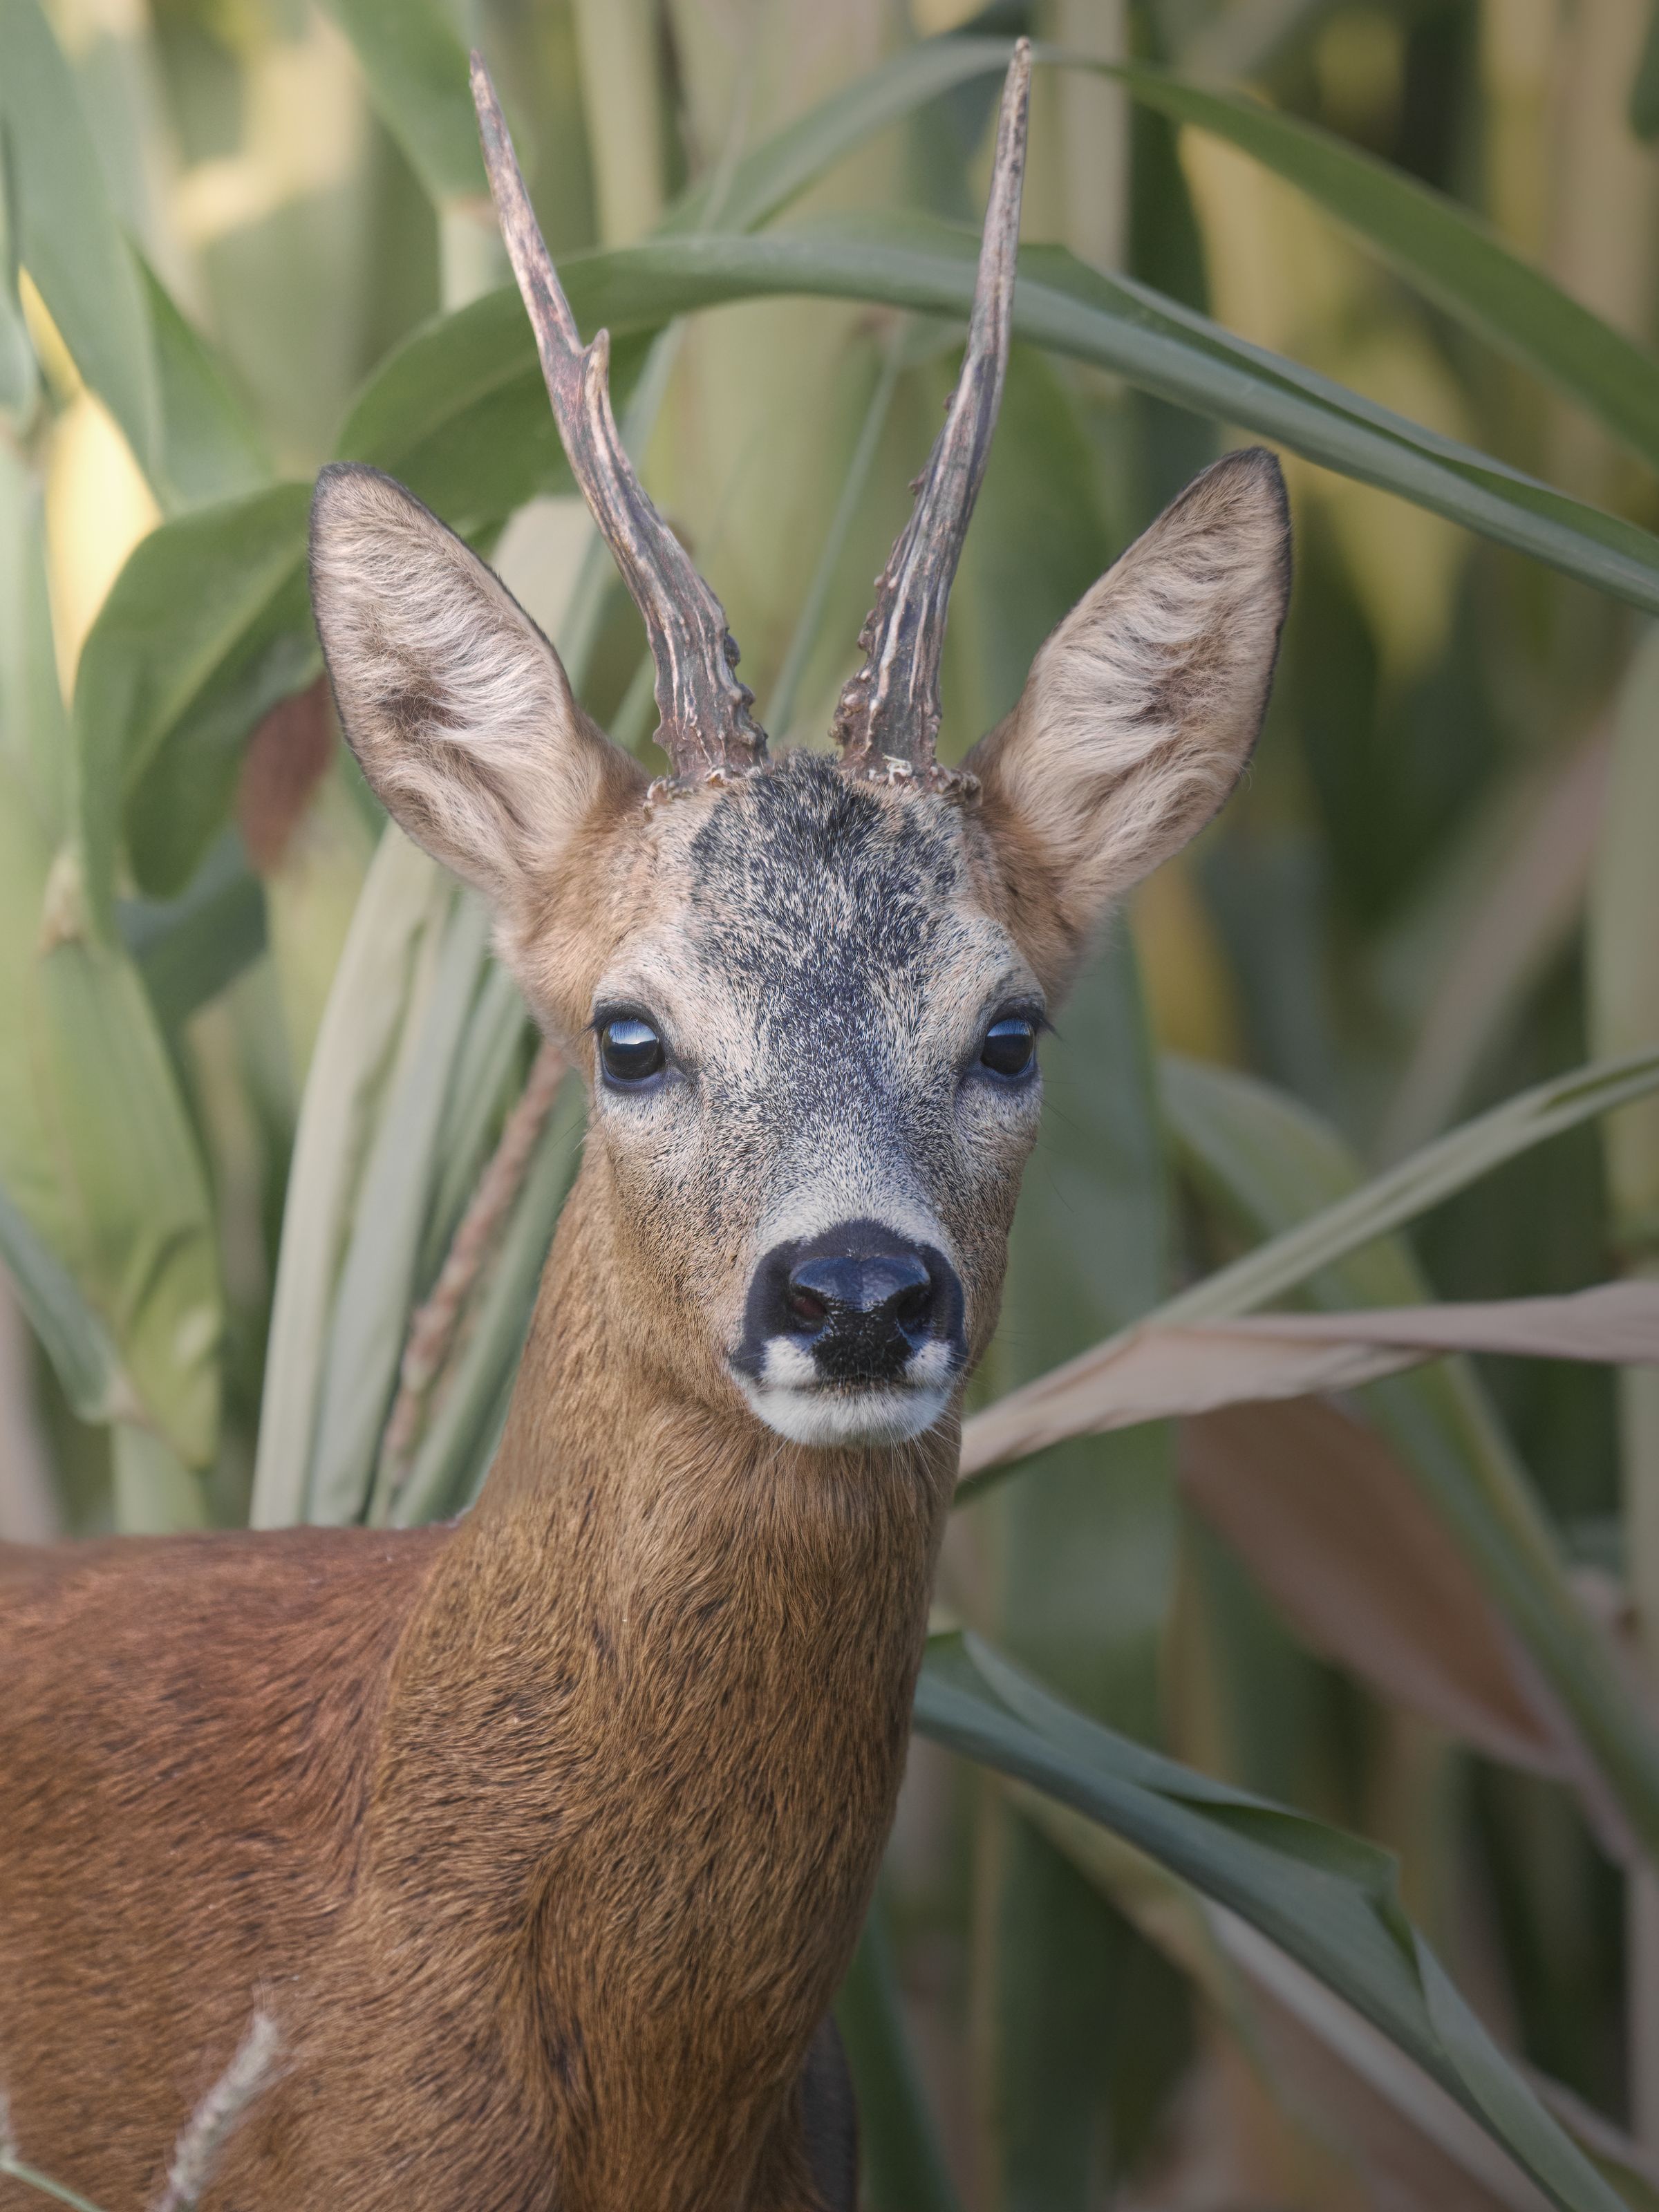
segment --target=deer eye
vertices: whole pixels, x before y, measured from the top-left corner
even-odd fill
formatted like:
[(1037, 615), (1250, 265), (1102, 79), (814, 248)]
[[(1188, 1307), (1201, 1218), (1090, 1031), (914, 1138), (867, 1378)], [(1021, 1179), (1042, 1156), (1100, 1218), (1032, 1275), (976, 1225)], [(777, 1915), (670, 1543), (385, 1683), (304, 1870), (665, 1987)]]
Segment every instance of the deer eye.
[(1000, 1018), (989, 1026), (981, 1048), (981, 1064), (1000, 1078), (1014, 1079), (1028, 1073), (1033, 1064), (1036, 1045), (1036, 1025), (1026, 1017), (1009, 1015)]
[(666, 1060), (662, 1040), (652, 1024), (636, 1016), (619, 1016), (605, 1022), (599, 1036), (599, 1056), (604, 1073), (611, 1082), (627, 1087), (638, 1087), (661, 1072)]

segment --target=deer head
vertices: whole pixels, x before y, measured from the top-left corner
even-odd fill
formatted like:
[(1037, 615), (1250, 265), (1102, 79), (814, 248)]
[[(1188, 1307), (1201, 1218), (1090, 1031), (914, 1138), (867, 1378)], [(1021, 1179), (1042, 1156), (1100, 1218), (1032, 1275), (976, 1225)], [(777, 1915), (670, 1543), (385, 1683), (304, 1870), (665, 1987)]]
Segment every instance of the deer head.
[(834, 726), (841, 752), (768, 756), (719, 604), (639, 485), (618, 439), (607, 397), (605, 333), (584, 350), (529, 206), (489, 82), (475, 59), (474, 79), (493, 191), (570, 464), (644, 618), (656, 664), (660, 741), (675, 774), (656, 786), (584, 715), (551, 646), (485, 565), (404, 489), (368, 469), (337, 466), (319, 481), (311, 544), (314, 605), (343, 728), (371, 785), (407, 834), (494, 900), (500, 945), (538, 1019), (585, 1072), (592, 1096), (586, 1167), (632, 1337), (681, 1393), (808, 1444), (896, 1442), (944, 1416), (994, 1327), (1014, 1202), (1042, 1099), (1036, 1043), (1050, 1007), (1110, 904), (1211, 817), (1243, 771), (1262, 721), (1289, 586), (1288, 520), (1279, 469), (1265, 451), (1236, 452), (1203, 474), (1089, 592), (1041, 649), (1014, 712), (952, 773), (934, 761), (945, 605), (987, 457), (1008, 353), (1030, 59), (1023, 41), (1009, 71), (964, 368), (908, 524), (888, 562)]

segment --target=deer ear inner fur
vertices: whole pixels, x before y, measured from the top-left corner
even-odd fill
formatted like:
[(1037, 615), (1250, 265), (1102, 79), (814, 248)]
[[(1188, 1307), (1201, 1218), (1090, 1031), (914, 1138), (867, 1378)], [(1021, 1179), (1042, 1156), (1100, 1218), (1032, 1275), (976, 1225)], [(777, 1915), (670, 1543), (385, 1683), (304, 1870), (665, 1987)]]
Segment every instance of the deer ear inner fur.
[(370, 468), (339, 465), (321, 473), (312, 512), (311, 566), (314, 611), (343, 731), (371, 787), (406, 833), (434, 857), (501, 903), (509, 902), (530, 873), (553, 860), (613, 777), (639, 773), (581, 713), (554, 648), (488, 566), (401, 485)]
[(1249, 761), (1264, 719), (1290, 587), (1290, 525), (1282, 473), (1271, 453), (1255, 447), (1231, 453), (1200, 476), (1094, 586), (1042, 645), (1014, 711), (975, 749), (965, 765), (981, 779), (986, 823), (1027, 901), (1042, 899), (1069, 957), (1076, 957), (1107, 907), (1207, 823), (1230, 793)]

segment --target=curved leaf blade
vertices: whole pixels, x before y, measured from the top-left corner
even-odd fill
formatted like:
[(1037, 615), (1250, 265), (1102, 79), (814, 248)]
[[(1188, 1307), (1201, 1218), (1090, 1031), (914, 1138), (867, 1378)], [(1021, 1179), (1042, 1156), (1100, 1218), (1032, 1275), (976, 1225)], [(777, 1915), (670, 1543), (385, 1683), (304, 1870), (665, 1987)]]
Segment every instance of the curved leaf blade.
[(16, 252), (33, 279), (82, 379), (109, 408), (140, 465), (155, 480), (160, 453), (160, 403), (153, 337), (138, 271), (106, 193), (98, 153), (82, 112), (71, 73), (37, 0), (0, 0), (0, 113), (9, 145)]
[(159, 380), (162, 468), (171, 506), (190, 507), (256, 491), (271, 482), (272, 471), (268, 453), (221, 360), (181, 312), (149, 265), (134, 247), (132, 255), (143, 283), (155, 343)]
[(1004, 39), (952, 37), (921, 41), (873, 72), (835, 93), (755, 148), (737, 164), (715, 204), (710, 185), (700, 183), (681, 196), (658, 227), (658, 235), (685, 234), (704, 228), (712, 212), (723, 230), (751, 230), (767, 221), (877, 133), (905, 119), (920, 107), (978, 76), (1000, 76), (1008, 67), (1013, 41)]
[(1344, 1998), (1451, 2094), (1559, 2206), (1575, 2212), (1619, 2212), (1620, 2201), (1480, 2029), (1402, 1911), (1393, 1861), (1373, 1845), (1212, 1780), (1132, 1742), (1069, 1708), (969, 1634), (932, 1638), (917, 1690), (914, 1717), (921, 1734), (1040, 1790), (1103, 1825), (1251, 1924)]
[(94, 925), (106, 936), (112, 925), (115, 858), (125, 809), (137, 794), (137, 810), (127, 823), (135, 870), (143, 890), (164, 896), (179, 892), (221, 825), (239, 763), (240, 742), (259, 715), (313, 675), (318, 657), (306, 599), (305, 551), (310, 487), (288, 483), (162, 524), (135, 549), (111, 590), (82, 648), (72, 708), (86, 888)]
[(82, 1294), (72, 1275), (3, 1189), (0, 1187), (0, 1255), (11, 1277), (28, 1320), (52, 1364), (68, 1401), (80, 1418), (94, 1424), (132, 1412), (137, 1401), (108, 1328)]
[[(1115, 78), (1139, 103), (1224, 140), (1304, 192), (1449, 314), (1584, 408), (1650, 465), (1659, 468), (1659, 362), (1504, 245), (1477, 217), (1430, 187), (1312, 124), (1282, 113), (1243, 94), (1200, 88), (1157, 67), (1117, 64), (1039, 45), (1033, 58), (1042, 65), (1091, 71)], [(1006, 70), (1012, 45), (1008, 40), (949, 37), (922, 42), (824, 101), (755, 149), (737, 167), (718, 210), (721, 228), (750, 229), (765, 222), (875, 134), (963, 83)], [(662, 234), (695, 231), (708, 217), (709, 191), (702, 185), (684, 196), (659, 228)], [(1632, 111), (1647, 114), (1641, 88), (1659, 83), (1659, 63), (1644, 57)]]
[(1282, 114), (1243, 94), (1203, 89), (1146, 65), (1079, 64), (1098, 68), (1123, 83), (1134, 99), (1174, 120), (1220, 137), (1293, 185), (1382, 255), (1390, 266), (1454, 318), (1589, 411), (1652, 467), (1659, 468), (1659, 362), (1507, 247), (1475, 217), (1431, 188), (1310, 123)]
[(449, 11), (437, 0), (325, 0), (357, 54), (374, 104), (435, 204), (460, 198), (487, 201), (488, 191), (469, 87), (467, 53)]
[[(1659, 611), (1659, 538), (1364, 399), (1331, 380), (1237, 337), (1217, 324), (1126, 279), (1103, 276), (1059, 247), (1023, 251), (1013, 317), (1017, 337), (1120, 374), (1139, 389), (1279, 441), (1323, 466), (1389, 491), (1650, 611)], [(561, 273), (579, 323), (619, 335), (646, 333), (677, 315), (757, 297), (799, 294), (870, 302), (963, 318), (971, 304), (978, 241), (974, 233), (920, 217), (832, 218), (785, 233), (672, 236), (569, 260)], [(526, 422), (538, 387), (529, 325), (512, 296), (494, 294), (413, 338), (356, 405), (342, 442), (351, 454), (389, 467), (400, 450), (434, 459), (456, 447), (480, 453), (515, 394)]]

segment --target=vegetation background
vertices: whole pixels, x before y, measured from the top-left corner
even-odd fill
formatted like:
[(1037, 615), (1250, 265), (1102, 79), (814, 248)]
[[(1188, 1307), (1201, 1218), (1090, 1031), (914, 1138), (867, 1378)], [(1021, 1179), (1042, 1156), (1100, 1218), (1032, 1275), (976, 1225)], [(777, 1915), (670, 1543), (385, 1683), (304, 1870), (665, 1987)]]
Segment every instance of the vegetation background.
[[(483, 913), (385, 827), (334, 733), (303, 595), (308, 480), (333, 453), (378, 460), (492, 555), (618, 739), (644, 748), (653, 720), (641, 629), (570, 491), (482, 187), (463, 58), (483, 46), (583, 327), (612, 326), (619, 409), (648, 483), (723, 598), (773, 740), (818, 742), (956, 367), (1000, 72), (1018, 30), (1064, 51), (1036, 74), (1021, 301), (1002, 425), (952, 605), (942, 750), (954, 757), (1008, 707), (1047, 629), (1200, 465), (1247, 434), (1285, 454), (1299, 564), (1275, 701), (1254, 770), (1218, 825), (1149, 884), (1097, 957), (1046, 1051), (1050, 1098), (982, 1404), (1188, 1291), (1178, 1315), (1517, 1297), (1659, 1271), (1659, 394), (1658, 39), (1636, 0), (0, 0), (0, 1534), (451, 1513), (482, 1479), (580, 1125), (489, 952)], [(1066, 1441), (978, 1486), (952, 1523), (914, 1758), (881, 1899), (844, 2001), (877, 2212), (1659, 2204), (1659, 1753), (1646, 1650), (1659, 1617), (1659, 1370), (1490, 1357), (1419, 1370), (1344, 1399), (1257, 1403)]]

